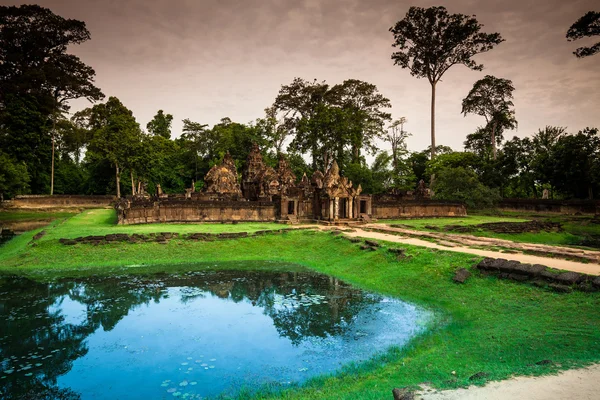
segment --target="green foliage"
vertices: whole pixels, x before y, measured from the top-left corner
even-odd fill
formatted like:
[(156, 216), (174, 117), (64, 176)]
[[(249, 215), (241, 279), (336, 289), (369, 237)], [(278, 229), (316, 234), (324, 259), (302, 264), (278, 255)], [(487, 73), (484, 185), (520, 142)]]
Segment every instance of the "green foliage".
[(587, 128), (574, 135), (564, 135), (559, 138), (556, 143), (551, 154), (550, 162), (553, 168), (552, 175), (549, 182), (559, 191), (565, 193), (569, 193), (578, 198), (594, 198), (594, 193), (598, 193), (600, 186), (600, 136), (596, 128)]
[(18, 96), (10, 94), (5, 97), (3, 105), (0, 109), (0, 148), (17, 162), (26, 164), (30, 178), (28, 190), (34, 194), (49, 193), (49, 178), (51, 155), (51, 141), (49, 133), (51, 125), (48, 115), (48, 110), (40, 103), (36, 97), (29, 95)]
[(436, 178), (434, 182), (433, 190), (435, 194), (435, 199), (459, 201), (465, 202), (469, 208), (488, 208), (492, 207), (501, 199), (498, 190), (488, 188), (482, 184), (473, 170), (459, 166), (448, 166), (436, 168)]
[[(346, 158), (344, 152), (349, 152), (352, 163), (360, 163), (362, 148), (373, 155), (376, 150), (374, 140), (382, 137), (385, 122), (390, 119), (390, 114), (382, 110), (391, 106), (390, 101), (379, 93), (375, 85), (355, 79), (350, 79), (331, 87), (324, 82), (310, 82), (296, 77), (291, 84), (282, 86), (270, 112), (271, 116), (277, 113), (283, 114), (281, 129), (294, 137), (287, 150), (311, 155), (313, 169), (326, 169), (334, 156), (339, 164)], [(279, 149), (283, 143), (279, 132), (275, 137), (281, 139), (278, 143)]]
[(344, 171), (344, 175), (356, 186), (361, 185), (364, 193), (377, 194), (388, 191), (393, 185), (395, 176), (394, 171), (390, 168), (391, 156), (386, 152), (381, 152), (376, 157), (370, 168), (364, 163), (349, 163)]
[[(600, 12), (589, 11), (575, 22), (568, 30), (566, 36), (569, 41), (577, 40), (586, 37), (600, 36)], [(600, 52), (600, 42), (599, 42), (589, 47), (580, 47), (573, 53), (579, 58), (590, 56)]]
[(69, 109), (68, 101), (79, 98), (85, 98), (93, 102), (103, 98), (103, 94), (94, 84), (95, 71), (74, 55), (67, 53), (69, 46), (83, 43), (91, 37), (83, 22), (64, 18), (54, 14), (48, 9), (35, 5), (23, 5), (19, 7), (11, 6), (0, 6), (0, 80), (0, 147), (19, 162), (25, 162), (31, 178), (30, 183), (32, 193), (47, 193), (50, 185), (52, 120), (57, 120), (61, 113)]
[(488, 34), (480, 32), (482, 26), (474, 17), (461, 14), (449, 14), (444, 6), (436, 6), (425, 8), (411, 6), (405, 17), (389, 29), (395, 37), (392, 46), (398, 49), (391, 57), (395, 65), (408, 69), (412, 75), (418, 78), (427, 78), (432, 87), (431, 155), (433, 159), (436, 153), (435, 138), (435, 87), (447, 70), (455, 64), (461, 64), (473, 70), (482, 70), (484, 65), (475, 63), (472, 57), (477, 54), (489, 51), (504, 40), (499, 33)]
[(503, 179), (502, 185), (505, 197), (541, 197), (541, 193), (544, 188), (548, 188), (552, 197), (559, 198), (592, 198), (598, 195), (600, 188), (599, 169), (600, 139), (596, 128), (587, 128), (575, 135), (567, 133), (565, 128), (548, 126), (529, 138), (520, 139), (516, 137), (505, 143), (499, 157), (496, 167), (499, 174)]
[(90, 133), (91, 138), (86, 156), (98, 160), (106, 160), (115, 167), (115, 184), (117, 196), (120, 197), (121, 190), (120, 183), (121, 168), (127, 166), (132, 169), (138, 160), (137, 158), (142, 152), (141, 144), (142, 132), (131, 111), (124, 106), (117, 98), (111, 96), (106, 103), (96, 105), (79, 113), (77, 116), (81, 117)]
[(434, 175), (438, 175), (443, 169), (463, 167), (474, 171), (479, 166), (480, 162), (476, 154), (469, 152), (453, 152), (449, 153), (438, 155), (435, 159), (428, 161), (425, 175), (429, 176)]
[(171, 135), (171, 126), (173, 118), (172, 114), (164, 114), (163, 110), (159, 110), (153, 118), (147, 125), (147, 130), (151, 135), (160, 136), (166, 139), (170, 139)]
[(490, 75), (486, 75), (483, 79), (477, 80), (468, 94), (462, 101), (462, 112), (465, 116), (468, 114), (473, 113), (484, 117), (486, 121), (486, 127), (478, 129), (478, 134), (487, 133), (490, 137), (489, 141), (492, 149), (492, 156), (494, 160), (497, 158), (497, 152), (496, 145), (503, 139), (503, 130), (516, 128), (517, 122), (514, 116), (514, 105), (512, 101), (514, 88), (511, 80), (499, 78)]
[(27, 166), (22, 162), (18, 162), (11, 158), (4, 152), (0, 151), (0, 200), (7, 198), (11, 198), (15, 195), (24, 193), (27, 189), (30, 177), (27, 170)]

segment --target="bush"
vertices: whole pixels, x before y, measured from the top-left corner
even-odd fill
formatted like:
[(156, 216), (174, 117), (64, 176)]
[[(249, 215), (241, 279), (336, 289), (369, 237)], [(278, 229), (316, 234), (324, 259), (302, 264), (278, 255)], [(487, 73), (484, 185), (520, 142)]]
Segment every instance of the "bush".
[(435, 199), (445, 200), (460, 201), (466, 203), (467, 207), (477, 209), (494, 207), (501, 198), (498, 189), (491, 189), (481, 183), (473, 170), (462, 167), (451, 167), (439, 169), (435, 179), (433, 189)]

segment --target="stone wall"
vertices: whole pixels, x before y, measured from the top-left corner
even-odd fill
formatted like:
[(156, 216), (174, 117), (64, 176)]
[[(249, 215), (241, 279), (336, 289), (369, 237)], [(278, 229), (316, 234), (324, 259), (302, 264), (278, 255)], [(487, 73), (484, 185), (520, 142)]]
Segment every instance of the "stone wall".
[(115, 200), (115, 196), (107, 195), (51, 195), (21, 195), (15, 197), (12, 201), (6, 202), (8, 206), (19, 208), (42, 208), (65, 207), (110, 207)]
[(596, 200), (562, 200), (540, 199), (503, 199), (498, 205), (498, 209), (505, 211), (521, 211), (547, 213), (574, 214), (600, 214), (600, 201)]
[(461, 203), (452, 202), (407, 200), (403, 201), (380, 201), (374, 197), (372, 205), (372, 217), (378, 219), (411, 218), (436, 217), (452, 217), (467, 216), (465, 204)]
[(132, 204), (130, 208), (119, 211), (119, 224), (134, 224), (168, 222), (218, 222), (241, 221), (276, 221), (276, 208), (275, 203), (269, 202), (225, 201), (195, 201), (191, 200), (169, 201), (162, 200), (159, 204), (151, 201)]

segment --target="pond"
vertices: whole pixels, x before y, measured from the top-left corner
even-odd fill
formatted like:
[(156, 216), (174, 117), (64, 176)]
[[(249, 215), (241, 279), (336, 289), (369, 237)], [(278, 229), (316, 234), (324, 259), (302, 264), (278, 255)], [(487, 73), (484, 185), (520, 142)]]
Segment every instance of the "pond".
[(168, 275), (130, 275), (64, 280), (42, 283), (19, 277), (0, 276), (0, 398), (121, 399), (127, 398), (170, 399), (197, 399), (222, 395), (234, 395), (242, 389), (255, 390), (264, 385), (283, 387), (304, 382), (311, 377), (337, 371), (345, 364), (367, 360), (377, 353), (395, 345), (401, 346), (423, 329), (430, 316), (429, 312), (402, 301), (363, 291), (332, 277), (309, 272), (276, 272), (237, 270), (206, 270)]

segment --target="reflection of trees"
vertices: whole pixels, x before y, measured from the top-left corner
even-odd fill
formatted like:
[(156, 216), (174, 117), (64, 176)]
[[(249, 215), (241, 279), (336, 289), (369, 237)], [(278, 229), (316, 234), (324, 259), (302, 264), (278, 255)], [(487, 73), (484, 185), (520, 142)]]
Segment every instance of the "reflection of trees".
[[(221, 298), (229, 298), (236, 302), (246, 299), (250, 300), (253, 304), (264, 308), (264, 312), (272, 318), (275, 326), (280, 335), (289, 338), (294, 344), (298, 344), (306, 337), (323, 337), (342, 334), (358, 312), (369, 304), (375, 302), (373, 298), (365, 296), (363, 292), (348, 285), (335, 278), (322, 275), (303, 273), (281, 273), (222, 271), (205, 277), (203, 286), (212, 293)], [(318, 294), (326, 297), (327, 302), (318, 304), (302, 305), (296, 302), (297, 307), (282, 307), (275, 304), (275, 295), (299, 295), (303, 293), (309, 295)]]
[[(161, 292), (152, 287), (145, 287), (116, 280), (97, 280), (61, 282), (49, 284), (37, 282), (22, 278), (4, 278), (0, 282), (0, 377), (8, 370), (14, 371), (0, 382), (0, 399), (78, 399), (79, 395), (68, 389), (60, 389), (56, 386), (58, 377), (70, 371), (73, 362), (78, 358), (87, 354), (88, 349), (84, 340), (100, 326), (109, 331), (135, 306), (160, 297)], [(85, 305), (87, 315), (80, 324), (65, 323), (65, 316), (60, 308), (54, 312), (51, 307), (66, 296)]]
[[(85, 279), (45, 283), (14, 277), (0, 277), (0, 375), (0, 395), (0, 399), (78, 399), (79, 395), (71, 390), (57, 388), (57, 377), (69, 372), (75, 360), (89, 352), (84, 340), (99, 328), (109, 331), (135, 307), (152, 301), (158, 302), (167, 295), (165, 287), (183, 287), (180, 300), (185, 303), (204, 296), (207, 291), (221, 298), (239, 302), (247, 300), (256, 306), (263, 308), (265, 314), (271, 317), (279, 334), (298, 345), (306, 337), (324, 337), (343, 333), (356, 314), (374, 300), (339, 280), (322, 275), (299, 273), (219, 271), (206, 273), (194, 273), (176, 276), (160, 275), (140, 277), (124, 276), (105, 278), (94, 277)], [(287, 296), (292, 303), (300, 293), (325, 296), (326, 302), (287, 308), (275, 303), (275, 296)], [(80, 322), (68, 323), (60, 304), (66, 297), (85, 306), (85, 313)], [(12, 373), (6, 376), (5, 371), (13, 369)]]

